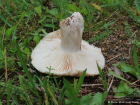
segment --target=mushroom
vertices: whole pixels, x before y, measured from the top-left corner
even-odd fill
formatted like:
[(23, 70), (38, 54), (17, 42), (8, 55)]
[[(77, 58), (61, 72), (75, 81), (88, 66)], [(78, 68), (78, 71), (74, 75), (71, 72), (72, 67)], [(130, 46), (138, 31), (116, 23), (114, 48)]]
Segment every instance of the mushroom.
[[(74, 12), (71, 16), (67, 18), (60, 21), (60, 29), (56, 31), (50, 33), (43, 38), (35, 48), (32, 53), (31, 56), (33, 66), (39, 71), (43, 73), (47, 73), (48, 75), (48, 72), (53, 73), (53, 75), (62, 76), (73, 76), (77, 77), (81, 76), (81, 75), (85, 69), (87, 69), (85, 77), (86, 76), (91, 76), (98, 75), (99, 73), (98, 69), (97, 64), (103, 69), (105, 65), (105, 60), (100, 48), (95, 47), (92, 45), (88, 45), (90, 44), (83, 40), (82, 41), (82, 37), (84, 26), (84, 20), (82, 16), (79, 12)], [(48, 67), (54, 68), (54, 70), (49, 71)]]

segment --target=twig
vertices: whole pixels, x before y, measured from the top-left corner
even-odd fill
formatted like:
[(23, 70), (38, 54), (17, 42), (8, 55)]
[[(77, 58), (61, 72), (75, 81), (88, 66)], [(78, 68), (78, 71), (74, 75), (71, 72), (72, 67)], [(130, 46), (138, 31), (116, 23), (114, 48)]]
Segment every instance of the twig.
[(129, 97), (124, 97), (126, 98), (122, 98), (112, 99), (108, 99), (107, 97), (106, 101), (136, 101), (138, 104), (139, 100), (138, 102), (137, 99)]
[[(112, 14), (108, 19), (105, 19), (105, 21), (109, 19), (116, 13), (117, 13), (118, 9), (113, 13)], [(103, 21), (99, 22), (92, 26), (93, 27), (97, 25)], [(99, 18), (99, 17), (98, 16), (98, 18)]]
[(0, 76), (0, 80), (4, 74), (4, 73)]
[(93, 86), (102, 85), (104, 84), (83, 84), (82, 87), (89, 86)]
[(118, 55), (108, 60), (107, 63), (108, 63), (112, 60), (122, 55), (123, 54), (118, 54)]
[[(7, 71), (7, 64), (6, 53), (5, 54), (5, 77), (6, 83), (8, 78)], [(6, 46), (5, 48), (5, 53), (6, 51)]]
[[(102, 84), (82, 84), (82, 87), (91, 86), (104, 85)], [(74, 85), (73, 83), (72, 85)]]
[(129, 59), (131, 55), (131, 46), (129, 49)]
[(45, 92), (45, 90), (42, 86), (40, 87), (37, 86), (36, 89), (41, 92)]
[(112, 80), (108, 88), (108, 93), (110, 89), (110, 87), (111, 87), (114, 80), (114, 76), (113, 75)]
[(53, 3), (52, 0), (49, 0), (51, 10), (54, 9)]
[(15, 86), (14, 84), (14, 86), (10, 95), (9, 101), (10, 100), (14, 90)]
[(8, 59), (11, 59), (19, 61), (18, 59), (9, 57), (5, 57)]
[(138, 80), (132, 83), (133, 84), (137, 82), (140, 81), (140, 80)]
[(136, 86), (140, 86), (140, 85), (134, 84), (132, 85)]
[(105, 42), (109, 39), (110, 40), (111, 35), (103, 41), (102, 44), (107, 43)]

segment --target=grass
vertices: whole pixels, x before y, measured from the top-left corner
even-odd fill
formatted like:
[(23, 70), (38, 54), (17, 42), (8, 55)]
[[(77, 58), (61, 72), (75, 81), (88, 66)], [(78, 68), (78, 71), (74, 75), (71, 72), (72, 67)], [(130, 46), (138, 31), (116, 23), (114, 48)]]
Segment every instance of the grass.
[[(132, 63), (129, 64), (125, 61), (114, 65), (127, 75), (128, 75), (135, 79), (135, 81), (139, 81), (140, 77), (140, 70), (139, 65), (140, 59), (139, 55), (140, 51), (140, 39), (139, 34), (135, 34), (138, 30), (133, 29), (134, 27), (139, 29), (140, 25), (140, 2), (137, 0), (120, 0), (122, 1), (114, 0), (107, 0), (103, 1), (101, 0), (92, 2), (89, 0), (67, 0), (69, 1), (63, 0), (52, 0), (53, 5), (50, 3), (43, 0), (38, 1), (28, 0), (21, 1), (9, 0), (6, 1), (2, 0), (0, 2), (0, 68), (0, 105), (9, 104), (13, 105), (14, 104), (18, 105), (23, 104), (32, 105), (36, 104), (49, 105), (95, 105), (100, 104), (102, 105), (107, 102), (106, 99), (110, 94), (108, 90), (109, 84), (108, 85), (109, 78), (107, 75), (109, 67), (102, 71), (99, 67), (100, 77), (103, 84), (103, 91), (94, 91), (95, 94), (90, 93), (85, 95), (81, 95), (80, 90), (84, 81), (85, 70), (79, 79), (74, 79), (74, 86), (65, 78), (57, 77), (48, 75), (44, 75), (40, 73), (32, 74), (28, 71), (34, 67), (31, 64), (31, 53), (33, 49), (46, 34), (53, 31), (59, 29), (59, 21), (69, 16), (74, 12), (79, 12), (83, 15), (85, 22), (84, 26), (85, 26), (83, 38), (90, 43), (94, 43), (99, 42), (99, 47), (102, 47), (101, 44), (110, 37), (116, 29), (120, 30), (122, 28), (118, 26), (115, 27), (118, 21), (121, 21), (121, 17), (130, 18), (131, 22), (127, 21), (123, 22), (121, 26), (126, 34), (123, 37), (124, 42), (128, 37), (133, 44), (131, 56), (132, 56)], [(109, 74), (119, 79), (119, 85), (113, 87), (113, 93), (114, 97), (120, 98), (127, 97), (133, 98), (135, 97), (140, 98), (140, 87), (135, 85), (134, 83), (125, 77), (119, 75), (112, 71), (109, 71)], [(52, 70), (51, 67), (47, 69)], [(119, 16), (115, 16), (116, 13)]]

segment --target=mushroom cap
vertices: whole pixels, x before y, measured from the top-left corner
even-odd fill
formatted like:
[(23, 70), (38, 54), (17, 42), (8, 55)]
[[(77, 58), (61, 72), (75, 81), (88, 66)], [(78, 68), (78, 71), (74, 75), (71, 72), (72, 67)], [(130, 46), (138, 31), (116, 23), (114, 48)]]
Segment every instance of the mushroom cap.
[[(98, 75), (99, 73), (98, 69), (97, 64), (103, 69), (105, 65), (105, 60), (100, 48), (95, 47), (92, 45), (88, 45), (90, 44), (83, 40), (79, 43), (81, 43), (81, 47), (80, 51), (74, 52), (68, 52), (62, 49), (61, 46), (62, 42), (61, 40), (62, 34), (62, 30), (59, 29), (59, 30), (52, 32), (45, 36), (39, 43), (35, 48), (32, 53), (31, 56), (33, 66), (40, 72), (48, 74), (49, 70), (47, 67), (50, 67), (56, 70), (52, 70), (49, 72), (54, 74), (52, 75), (63, 76), (71, 76), (80, 77), (84, 70), (87, 69), (85, 76), (91, 76)], [(76, 13), (73, 14), (76, 16), (81, 16), (81, 14), (76, 12)], [(60, 23), (60, 24), (61, 29), (63, 24), (61, 24), (61, 23), (66, 21), (64, 20), (63, 19)], [(77, 26), (82, 28), (83, 24), (82, 22)], [(77, 25), (77, 23), (74, 23), (74, 25)], [(70, 20), (67, 20), (66, 22), (68, 21)]]
[(82, 39), (81, 47), (81, 51), (77, 52), (67, 52), (63, 51), (60, 47), (61, 41), (61, 32), (62, 31), (58, 30), (51, 33), (50, 33), (43, 38), (35, 48), (32, 53), (31, 55), (32, 61), (33, 66), (40, 72), (48, 74), (49, 71), (47, 67), (50, 67), (56, 69), (49, 72), (55, 74), (53, 75), (62, 76), (73, 76), (77, 77), (81, 76), (81, 75), (85, 69), (87, 69), (85, 77), (86, 76), (91, 76), (98, 75), (99, 73), (98, 68), (96, 62), (97, 61), (102, 70), (103, 69), (105, 65), (105, 60), (100, 48), (95, 47), (92, 45), (88, 45), (90, 44), (83, 40)]

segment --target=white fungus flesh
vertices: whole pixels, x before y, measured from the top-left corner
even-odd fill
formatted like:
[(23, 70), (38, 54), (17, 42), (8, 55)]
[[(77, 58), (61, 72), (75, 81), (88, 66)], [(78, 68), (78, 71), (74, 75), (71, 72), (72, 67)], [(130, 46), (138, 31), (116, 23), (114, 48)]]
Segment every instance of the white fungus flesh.
[(86, 76), (91, 76), (98, 75), (99, 73), (98, 69), (97, 64), (103, 69), (105, 65), (105, 60), (100, 48), (95, 47), (92, 45), (88, 45), (90, 44), (83, 40), (82, 41), (82, 37), (84, 26), (84, 20), (82, 16), (79, 12), (74, 12), (71, 16), (67, 18), (60, 21), (60, 29), (51, 33), (50, 33), (43, 38), (35, 48), (32, 53), (31, 55), (32, 61), (33, 66), (39, 71), (43, 73), (48, 73), (49, 71), (48, 66), (56, 70), (52, 70), (49, 72), (55, 74), (53, 75), (64, 76), (73, 76), (77, 77), (81, 76), (81, 75), (85, 69), (87, 69), (85, 77)]

